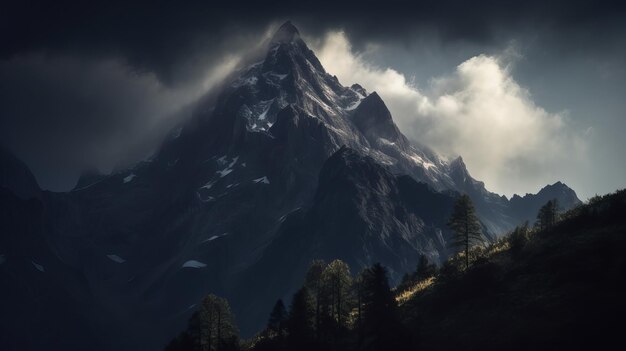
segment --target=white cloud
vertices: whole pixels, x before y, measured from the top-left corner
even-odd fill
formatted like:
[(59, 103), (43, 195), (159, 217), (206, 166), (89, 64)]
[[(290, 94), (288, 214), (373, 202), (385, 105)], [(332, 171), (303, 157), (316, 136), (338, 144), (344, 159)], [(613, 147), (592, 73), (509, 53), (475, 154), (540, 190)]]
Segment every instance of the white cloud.
[(400, 129), (409, 137), (433, 148), (441, 154), (451, 156), (462, 155), (473, 177), (484, 181), (489, 189), (509, 196), (516, 193), (536, 192), (538, 188), (558, 180), (565, 180), (565, 176), (574, 169), (574, 165), (585, 161), (585, 142), (569, 124), (566, 112), (551, 113), (536, 105), (529, 92), (516, 82), (505, 62), (505, 58), (514, 57), (508, 49), (500, 57), (481, 55), (470, 58), (456, 67), (455, 71), (448, 76), (431, 78), (427, 89), (419, 89), (402, 74), (392, 69), (373, 66), (366, 61), (363, 54), (354, 53), (345, 35), (340, 32), (330, 32), (320, 44), (316, 51), (320, 60), (329, 73), (336, 75), (345, 84), (359, 83), (369, 91), (377, 91), (386, 103)]

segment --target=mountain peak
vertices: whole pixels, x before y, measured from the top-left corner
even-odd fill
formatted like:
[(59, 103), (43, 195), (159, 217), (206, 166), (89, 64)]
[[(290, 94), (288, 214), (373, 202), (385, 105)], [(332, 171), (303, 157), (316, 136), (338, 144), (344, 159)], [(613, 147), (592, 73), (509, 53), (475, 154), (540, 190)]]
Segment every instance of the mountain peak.
[(381, 97), (380, 97), (376, 91), (374, 91), (367, 97), (368, 101), (373, 101), (370, 103), (375, 103), (380, 104), (380, 103), (384, 104), (384, 102)]
[(355, 83), (351, 87), (353, 90), (362, 95), (365, 97), (368, 95), (366, 90), (360, 85)]
[(465, 183), (466, 179), (469, 177), (469, 173), (462, 157), (458, 155), (458, 157), (449, 163), (450, 171), (451, 175), (456, 182), (461, 183)]
[(558, 197), (562, 198), (571, 203), (575, 205), (579, 204), (580, 202), (574, 190), (569, 187), (565, 184), (560, 181), (555, 182), (557, 183), (547, 185), (540, 190), (536, 195), (542, 195), (546, 197)]
[(451, 167), (458, 167), (464, 169), (466, 169), (466, 166), (462, 157), (463, 156), (458, 156), (457, 158), (453, 160), (450, 164)]
[(378, 139), (382, 138), (391, 143), (399, 143), (399, 146), (405, 147), (409, 144), (394, 123), (390, 112), (382, 99), (376, 92), (375, 91), (363, 98), (360, 104), (355, 110), (352, 119), (355, 124), (370, 141), (376, 143)]
[(567, 188), (567, 186), (563, 183), (560, 181), (556, 181), (558, 182), (553, 183), (555, 184), (549, 185), (550, 187), (559, 188)]
[(471, 192), (476, 191), (483, 194), (490, 194), (485, 188), (484, 182), (478, 181), (472, 178), (462, 157), (458, 156), (457, 158), (450, 162), (449, 167), (450, 176), (457, 185), (458, 189), (471, 194)]
[(300, 34), (297, 28), (289, 21), (287, 21), (281, 25), (272, 38), (272, 42), (277, 43), (287, 43), (292, 42), (296, 39), (299, 38)]
[(366, 130), (374, 126), (378, 127), (381, 124), (385, 124), (393, 120), (389, 111), (380, 96), (376, 92), (372, 92), (371, 94), (364, 98), (355, 111), (355, 122), (358, 124), (366, 124)]

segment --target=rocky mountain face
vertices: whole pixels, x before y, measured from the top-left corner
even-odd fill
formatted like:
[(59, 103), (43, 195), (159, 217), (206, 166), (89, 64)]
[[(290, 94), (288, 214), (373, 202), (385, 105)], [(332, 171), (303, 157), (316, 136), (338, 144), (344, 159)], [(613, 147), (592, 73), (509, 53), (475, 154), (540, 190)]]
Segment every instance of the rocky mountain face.
[[(65, 263), (48, 240), (45, 223), (46, 213), (44, 206), (38, 198), (24, 200), (2, 186), (0, 192), (0, 284), (2, 288), (0, 294), (0, 308), (2, 312), (0, 319), (0, 345), (7, 350), (33, 350), (50, 348), (78, 350), (83, 347), (86, 340), (96, 340), (96, 327), (104, 324), (92, 317), (99, 314), (95, 308), (96, 304), (77, 304), (77, 301), (86, 301), (91, 299), (89, 288), (79, 270)], [(109, 335), (112, 328), (103, 328), (104, 332)]]
[[(414, 267), (421, 253), (439, 262), (450, 253), (445, 245), (451, 234), (446, 223), (458, 192), (468, 193), (475, 203), (488, 238), (493, 238), (533, 215), (551, 196), (557, 197), (564, 209), (580, 202), (566, 185), (510, 200), (486, 190), (484, 184), (471, 178), (461, 158), (449, 162), (425, 147), (412, 145), (396, 126), (381, 97), (355, 84), (347, 88), (326, 71), (289, 21), (277, 31), (264, 52), (232, 75), (218, 97), (200, 104), (194, 119), (172, 134), (155, 157), (130, 169), (105, 176), (85, 178), (69, 193), (41, 193), (41, 211), (25, 209), (24, 218), (35, 214), (42, 224), (35, 237), (15, 235), (4, 251), (20, 250), (23, 260), (8, 260), (2, 264), (2, 274), (30, 269), (29, 274), (16, 274), (10, 288), (0, 292), (0, 299), (17, 299), (24, 284), (37, 284), (37, 290), (61, 291), (58, 299), (84, 313), (67, 314), (68, 323), (94, 332), (82, 333), (95, 349), (159, 349), (183, 327), (198, 301), (210, 291), (229, 299), (244, 335), (249, 335), (260, 328), (275, 299), (289, 297), (312, 258), (343, 259), (354, 268), (381, 262), (390, 268), (393, 280)], [(52, 261), (43, 272), (25, 258), (37, 263), (45, 257)], [(7, 206), (19, 200), (3, 193)], [(31, 308), (24, 299), (24, 312)], [(42, 251), (27, 251), (31, 245)]]
[(509, 200), (509, 210), (515, 218), (527, 221), (531, 224), (536, 220), (537, 212), (532, 210), (540, 207), (553, 199), (557, 199), (560, 210), (564, 210), (572, 208), (581, 203), (573, 190), (561, 182), (560, 181), (550, 185), (548, 185), (543, 188), (536, 194), (527, 194), (522, 197), (515, 195)]
[[(450, 239), (450, 233), (445, 228), (455, 199), (454, 194), (437, 192), (424, 183), (419, 183), (409, 176), (396, 176), (373, 159), (347, 147), (342, 147), (325, 162), (320, 172), (318, 185), (312, 204), (304, 209), (297, 210), (285, 217), (273, 240), (264, 251), (260, 260), (243, 275), (236, 299), (245, 303), (248, 318), (261, 319), (267, 314), (267, 310), (257, 316), (253, 306), (259, 298), (270, 301), (278, 296), (287, 296), (287, 287), (293, 288), (300, 285), (310, 262), (315, 259), (331, 260), (339, 258), (353, 267), (366, 267), (378, 262), (390, 268), (392, 277), (398, 277), (416, 267), (420, 252), (427, 254), (434, 263), (448, 254), (446, 242)], [(245, 288), (254, 287), (251, 291)]]

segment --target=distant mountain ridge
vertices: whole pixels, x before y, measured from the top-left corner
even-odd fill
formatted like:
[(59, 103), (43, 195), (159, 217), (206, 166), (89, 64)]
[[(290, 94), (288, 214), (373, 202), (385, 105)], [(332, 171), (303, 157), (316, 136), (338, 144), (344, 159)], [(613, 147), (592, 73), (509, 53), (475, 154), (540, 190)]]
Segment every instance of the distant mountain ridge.
[(0, 145), (0, 186), (9, 189), (22, 199), (37, 198), (41, 197), (41, 191), (35, 178), (26, 165), (14, 156), (13, 156), (11, 152)]
[[(426, 147), (411, 144), (398, 128), (380, 96), (355, 84), (347, 88), (326, 72), (290, 21), (281, 26), (267, 45), (267, 52), (233, 74), (218, 97), (199, 106), (195, 118), (167, 140), (155, 158), (109, 176), (83, 178), (76, 189), (67, 193), (43, 193), (43, 238), (61, 270), (75, 273), (75, 304), (101, 313), (85, 317), (95, 329), (107, 324), (111, 330), (133, 328), (133, 337), (103, 341), (102, 348), (135, 349), (149, 338), (155, 348), (162, 347), (184, 324), (201, 297), (210, 292), (230, 298), (235, 314), (248, 317), (238, 322), (245, 335), (258, 330), (276, 296), (288, 296), (299, 284), (300, 272), (312, 258), (340, 258), (359, 268), (380, 261), (389, 267), (393, 280), (415, 265), (420, 253), (435, 259), (444, 258), (450, 253), (445, 244), (451, 233), (445, 224), (455, 197), (464, 192), (472, 197), (488, 237), (493, 238), (536, 213), (543, 200), (555, 196), (565, 210), (580, 203), (574, 192), (560, 182), (533, 195), (508, 199), (486, 190), (484, 184), (471, 178), (461, 158), (448, 162)], [(273, 279), (271, 284), (261, 278)]]
[(566, 185), (559, 181), (551, 185), (548, 185), (543, 188), (536, 194), (527, 194), (522, 197), (515, 195), (509, 201), (511, 211), (519, 218), (523, 220), (527, 220), (532, 224), (536, 218), (536, 211), (531, 210), (537, 206), (540, 206), (553, 199), (557, 199), (560, 204), (561, 210), (572, 208), (576, 204), (580, 203), (580, 201), (573, 190)]

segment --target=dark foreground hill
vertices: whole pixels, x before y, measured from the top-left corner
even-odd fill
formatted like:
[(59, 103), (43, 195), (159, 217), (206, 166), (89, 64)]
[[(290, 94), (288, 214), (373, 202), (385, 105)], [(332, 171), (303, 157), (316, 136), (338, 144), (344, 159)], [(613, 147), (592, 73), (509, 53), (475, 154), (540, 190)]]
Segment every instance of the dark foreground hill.
[(554, 228), (532, 234), (527, 242), (508, 240), (492, 247), (491, 253), (483, 254), (467, 272), (456, 272), (452, 265), (446, 266), (431, 285), (409, 295), (402, 308), (406, 323), (410, 326), (420, 350), (476, 350), (481, 349), (518, 350), (549, 349), (557, 350), (580, 349), (599, 349), (620, 344), (626, 323), (624, 317), (626, 310), (626, 211), (626, 190), (615, 194), (591, 200), (589, 204), (568, 212)]

